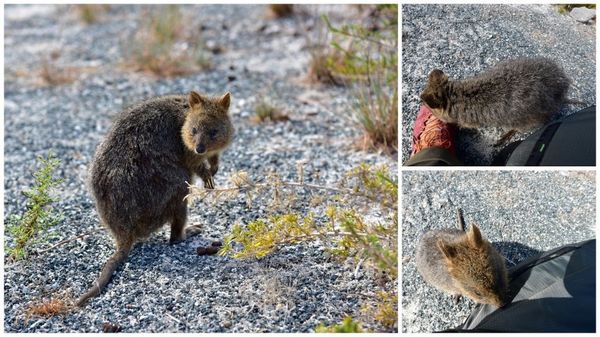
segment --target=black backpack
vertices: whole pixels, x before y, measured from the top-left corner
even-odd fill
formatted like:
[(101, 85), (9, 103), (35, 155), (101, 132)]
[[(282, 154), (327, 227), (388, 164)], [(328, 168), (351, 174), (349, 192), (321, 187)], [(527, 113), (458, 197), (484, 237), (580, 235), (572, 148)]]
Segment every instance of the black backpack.
[(535, 256), (509, 269), (511, 302), (501, 308), (479, 304), (462, 325), (447, 331), (452, 332), (573, 332), (595, 332), (595, 304), (596, 300), (595, 283), (595, 239), (575, 244), (567, 245)]
[(497, 154), (492, 165), (503, 166), (595, 166), (595, 106), (591, 106), (547, 125), (532, 134), (523, 141), (517, 141), (508, 145)]

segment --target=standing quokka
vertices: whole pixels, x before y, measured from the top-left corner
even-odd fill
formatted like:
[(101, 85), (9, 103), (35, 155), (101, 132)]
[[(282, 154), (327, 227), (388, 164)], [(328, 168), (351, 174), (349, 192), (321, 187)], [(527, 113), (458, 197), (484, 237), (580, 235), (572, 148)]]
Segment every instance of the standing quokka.
[(554, 62), (545, 58), (521, 58), (504, 62), (472, 78), (453, 81), (438, 68), (430, 72), (427, 85), (420, 97), (433, 114), (444, 122), (453, 123), (465, 128), (490, 127), (498, 127), (521, 131), (526, 131), (543, 125), (550, 121), (554, 115), (558, 113), (563, 103), (575, 103), (566, 99), (570, 83), (563, 70)]
[(228, 113), (230, 102), (229, 92), (218, 98), (207, 97), (192, 91), (189, 95), (158, 97), (141, 103), (123, 112), (114, 123), (112, 128), (98, 148), (91, 165), (89, 184), (101, 222), (108, 228), (116, 243), (116, 251), (107, 261), (94, 285), (77, 300), (76, 304), (81, 307), (90, 297), (97, 296), (109, 281), (113, 273), (127, 257), (135, 242), (158, 230), (166, 223), (170, 223), (170, 243), (175, 244), (199, 232), (198, 226), (185, 227), (187, 215), (187, 205), (184, 199), (188, 191), (186, 182), (191, 182), (195, 175), (200, 176), (206, 188), (213, 188), (213, 177), (218, 169), (220, 154), (230, 143), (235, 132)]
[(471, 225), (470, 230), (466, 233), (459, 209), (459, 229), (445, 229), (428, 231), (422, 236), (417, 246), (416, 259), (417, 269), (426, 282), (439, 289), (457, 296), (464, 295), (479, 303), (492, 304), (499, 307), (503, 306), (507, 300), (508, 286), (508, 277), (503, 258), (482, 235), (477, 225)]

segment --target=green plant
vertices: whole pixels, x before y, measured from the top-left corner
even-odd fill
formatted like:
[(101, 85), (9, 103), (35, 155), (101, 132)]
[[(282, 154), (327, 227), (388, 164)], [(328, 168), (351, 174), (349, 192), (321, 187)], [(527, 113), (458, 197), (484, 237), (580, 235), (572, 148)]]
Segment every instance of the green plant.
[(558, 12), (562, 14), (566, 14), (570, 12), (573, 8), (578, 7), (584, 7), (593, 9), (597, 8), (595, 4), (560, 4), (555, 6), (558, 8)]
[(398, 314), (397, 306), (398, 302), (398, 297), (397, 293), (381, 291), (379, 291), (376, 296), (377, 296), (377, 300), (375, 305), (365, 305), (362, 310), (365, 314), (371, 317), (376, 321), (387, 327), (393, 327), (397, 324)]
[(359, 323), (355, 322), (350, 316), (346, 316), (341, 323), (331, 326), (326, 326), (322, 323), (315, 328), (315, 332), (320, 333), (359, 333), (363, 332), (363, 331)]
[(189, 20), (182, 19), (182, 15), (177, 5), (169, 5), (165, 7), (161, 6), (149, 15), (145, 16), (140, 29), (134, 38), (130, 51), (131, 65), (138, 71), (149, 72), (158, 76), (175, 76), (184, 75), (210, 66), (206, 51), (202, 42), (197, 36), (197, 30), (186, 25)]
[(311, 55), (309, 63), (309, 70), (308, 77), (311, 81), (331, 85), (337, 85), (342, 84), (333, 74), (328, 64), (328, 56), (321, 46), (315, 46), (309, 49)]
[[(396, 281), (398, 273), (397, 246), (398, 220), (397, 207), (398, 197), (397, 182), (384, 165), (375, 167), (363, 164), (348, 172), (336, 187), (305, 183), (302, 166), (299, 166), (298, 181), (284, 181), (275, 173), (269, 174), (262, 183), (252, 181), (244, 171), (231, 177), (232, 187), (210, 190), (191, 185), (188, 197), (216, 202), (224, 198), (234, 198), (240, 194), (244, 195), (249, 207), (260, 202), (269, 202), (270, 215), (266, 218), (258, 219), (245, 224), (234, 224), (229, 234), (225, 236), (220, 255), (230, 255), (235, 258), (259, 259), (287, 245), (318, 240), (334, 256), (341, 260), (352, 259), (357, 263), (357, 267), (366, 266), (373, 269), (386, 284), (386, 289), (378, 298), (375, 307), (366, 311), (372, 314), (369, 319), (380, 322), (383, 326), (394, 327), (397, 323), (397, 318), (393, 313), (397, 307), (397, 296)], [(311, 212), (304, 214), (298, 213), (298, 189), (310, 191), (313, 196), (310, 201)], [(369, 220), (370, 211), (375, 209), (383, 215), (382, 219), (376, 222)]]
[(26, 257), (28, 248), (35, 244), (46, 240), (44, 233), (45, 230), (55, 225), (62, 220), (62, 214), (57, 214), (51, 204), (59, 199), (50, 195), (51, 191), (62, 183), (63, 179), (54, 178), (54, 170), (60, 165), (60, 160), (56, 158), (51, 151), (46, 158), (38, 157), (38, 163), (39, 169), (33, 174), (34, 178), (34, 184), (31, 190), (23, 191), (23, 194), (27, 197), (26, 210), (22, 215), (13, 215), (7, 220), (6, 229), (13, 242), (12, 246), (5, 245), (5, 250), (10, 260), (17, 260)]

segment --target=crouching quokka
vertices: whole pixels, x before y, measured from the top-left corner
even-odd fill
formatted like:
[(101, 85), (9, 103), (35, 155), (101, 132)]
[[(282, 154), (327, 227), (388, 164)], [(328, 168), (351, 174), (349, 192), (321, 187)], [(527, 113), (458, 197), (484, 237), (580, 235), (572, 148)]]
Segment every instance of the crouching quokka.
[(508, 291), (508, 275), (504, 259), (484, 237), (476, 225), (471, 225), (469, 231), (464, 232), (464, 224), (459, 212), (459, 229), (450, 228), (430, 231), (423, 234), (417, 246), (416, 259), (417, 270), (426, 282), (439, 289), (458, 297), (463, 295), (472, 299), (476, 302), (491, 304), (500, 307), (506, 303)]
[(201, 177), (206, 188), (214, 188), (213, 176), (218, 172), (220, 154), (232, 141), (234, 129), (229, 116), (230, 93), (217, 97), (208, 97), (192, 91), (189, 95), (178, 95), (159, 97), (145, 101), (121, 113), (104, 140), (99, 146), (91, 163), (89, 185), (102, 224), (108, 229), (116, 243), (116, 251), (107, 261), (94, 285), (77, 300), (76, 304), (81, 307), (90, 297), (97, 296), (108, 283), (113, 273), (127, 257), (135, 242), (158, 230), (166, 223), (170, 223), (170, 243), (174, 244), (200, 232), (198, 226), (186, 226), (187, 214), (187, 205), (184, 199), (188, 192), (187, 182), (191, 183), (194, 176)]
[(465, 128), (498, 127), (509, 131), (510, 136), (516, 131), (524, 132), (540, 127), (547, 123), (559, 112), (562, 105), (566, 103), (582, 103), (566, 99), (570, 82), (561, 67), (548, 58), (520, 58), (500, 63), (476, 76), (462, 80), (451, 80), (442, 70), (436, 69), (430, 72), (427, 84), (420, 97), (422, 101), (436, 117), (447, 123), (452, 123)]

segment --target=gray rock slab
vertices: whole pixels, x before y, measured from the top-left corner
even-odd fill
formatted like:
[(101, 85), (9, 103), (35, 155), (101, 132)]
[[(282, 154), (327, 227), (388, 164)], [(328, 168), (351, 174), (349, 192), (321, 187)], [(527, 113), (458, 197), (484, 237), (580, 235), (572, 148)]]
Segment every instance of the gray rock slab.
[(590, 21), (596, 17), (596, 13), (595, 9), (592, 9), (584, 7), (576, 7), (571, 10), (570, 15), (572, 17), (579, 22), (584, 23), (586, 23)]
[(567, 244), (595, 238), (596, 222), (595, 171), (404, 171), (402, 175), (401, 223), (402, 253), (402, 332), (430, 332), (453, 328), (463, 323), (475, 306), (474, 301), (464, 298), (456, 305), (450, 296), (425, 283), (417, 271), (414, 258), (416, 245), (421, 235), (428, 230), (446, 228), (456, 228), (456, 209), (461, 207), (467, 226), (476, 222), (484, 235), (506, 259), (508, 267), (513, 266), (539, 251), (546, 251)]
[[(569, 97), (591, 105), (595, 104), (596, 96), (595, 86), (596, 60), (595, 41), (595, 27), (579, 24), (566, 15), (559, 14), (552, 5), (474, 5), (470, 4), (450, 5), (410, 5), (402, 5), (402, 134), (402, 162), (406, 162), (410, 154), (412, 129), (420, 106), (419, 96), (426, 84), (429, 72), (436, 68), (443, 70), (450, 78), (461, 79), (473, 76), (501, 61), (517, 57), (543, 56), (553, 59), (562, 66), (572, 81)], [(484, 128), (459, 130), (456, 143), (458, 156), (467, 165), (490, 165), (496, 152), (492, 146), (506, 130)], [(580, 110), (582, 106), (566, 105), (561, 109), (561, 116)], [(528, 134), (519, 134), (513, 140), (523, 139)]]

